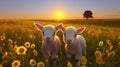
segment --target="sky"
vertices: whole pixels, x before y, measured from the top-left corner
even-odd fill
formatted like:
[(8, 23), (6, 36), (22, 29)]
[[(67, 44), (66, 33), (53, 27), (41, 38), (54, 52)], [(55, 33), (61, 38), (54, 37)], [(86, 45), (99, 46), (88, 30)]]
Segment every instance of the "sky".
[(94, 13), (93, 14), (94, 19), (120, 19), (120, 0), (0, 0), (0, 19), (7, 19), (5, 18), (10, 19), (56, 19), (56, 17), (61, 18), (56, 15), (59, 13), (61, 13), (62, 16), (60, 17), (63, 19), (83, 19), (83, 14), (85, 10), (90, 10)]

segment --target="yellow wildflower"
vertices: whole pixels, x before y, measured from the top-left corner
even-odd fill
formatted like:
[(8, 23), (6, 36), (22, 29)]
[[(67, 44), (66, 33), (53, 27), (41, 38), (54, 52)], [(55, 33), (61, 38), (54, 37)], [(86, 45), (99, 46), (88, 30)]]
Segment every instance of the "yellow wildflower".
[(31, 44), (31, 49), (34, 49), (35, 48), (35, 44)]
[(82, 56), (80, 60), (83, 65), (87, 64), (87, 60), (85, 56)]
[(108, 39), (107, 38), (106, 42), (108, 45), (109, 46), (113, 45), (112, 44), (110, 40)]
[(1, 37), (0, 35), (0, 40), (2, 40), (2, 41), (6, 39), (6, 38), (3, 34)]
[(113, 52), (108, 53), (108, 57), (113, 56), (115, 55), (115, 51), (111, 51)]
[(37, 62), (33, 59), (30, 59), (30, 62), (29, 62), (31, 66), (36, 66)]
[(102, 47), (104, 42), (102, 41), (100, 41), (98, 45), (98, 46)]
[(8, 53), (6, 51), (2, 57), (3, 60), (5, 58), (8, 57)]
[(8, 44), (13, 44), (13, 43), (12, 39), (8, 39)]
[(45, 64), (42, 62), (38, 62), (37, 65), (37, 67), (45, 67)]
[(27, 48), (31, 47), (30, 46), (30, 42), (25, 42), (24, 46)]
[(12, 67), (20, 67), (20, 61), (18, 60), (14, 60), (12, 63)]
[(95, 51), (95, 56), (98, 57), (102, 57), (102, 53), (98, 50)]
[(104, 64), (104, 61), (102, 57), (97, 57), (96, 59), (96, 63), (99, 64)]
[(109, 48), (110, 52), (113, 48), (113, 47), (112, 44)]
[(68, 61), (67, 65), (68, 67), (72, 67), (72, 64)]
[(16, 44), (14, 47), (14, 50), (15, 52), (18, 47)]
[(35, 49), (32, 51), (34, 56), (37, 56), (38, 54), (38, 53)]
[(27, 50), (28, 49), (23, 46), (20, 46), (16, 48), (16, 51), (17, 55), (26, 55)]
[(13, 41), (10, 39), (8, 39), (8, 46), (10, 51), (14, 50), (13, 49)]

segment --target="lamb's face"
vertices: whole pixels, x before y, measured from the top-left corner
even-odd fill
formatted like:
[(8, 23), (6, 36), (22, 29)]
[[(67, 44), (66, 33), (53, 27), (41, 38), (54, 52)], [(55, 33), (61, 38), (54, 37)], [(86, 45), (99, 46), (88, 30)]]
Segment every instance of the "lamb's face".
[(47, 43), (51, 43), (54, 39), (56, 31), (61, 27), (61, 24), (60, 24), (56, 26), (49, 25), (43, 26), (40, 24), (35, 24), (34, 22), (34, 26), (35, 25), (37, 29), (42, 31), (42, 39)]
[(61, 29), (63, 30), (64, 34), (64, 39), (67, 44), (71, 44), (75, 41), (73, 40), (77, 40), (74, 38), (76, 38), (78, 34), (83, 32), (85, 29), (85, 27), (76, 29), (74, 27), (70, 27), (64, 28), (62, 25)]
[(52, 26), (44, 26), (42, 30), (42, 36), (44, 41), (48, 42), (48, 43), (52, 41), (55, 35), (56, 29)]
[(75, 40), (77, 33), (76, 29), (72, 28), (66, 28), (64, 31), (64, 38), (66, 43), (69, 44), (70, 44)]

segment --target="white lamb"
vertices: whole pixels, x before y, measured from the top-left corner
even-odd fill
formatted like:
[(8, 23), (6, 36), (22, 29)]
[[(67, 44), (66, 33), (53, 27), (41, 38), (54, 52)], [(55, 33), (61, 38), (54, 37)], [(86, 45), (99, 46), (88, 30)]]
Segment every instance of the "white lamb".
[(83, 36), (79, 35), (78, 34), (83, 32), (85, 29), (85, 27), (76, 29), (74, 27), (70, 27), (64, 28), (63, 26), (61, 27), (64, 33), (64, 40), (66, 44), (65, 46), (66, 54), (67, 57), (70, 61), (74, 55), (75, 64), (76, 62), (76, 67), (80, 67), (80, 59), (82, 55), (86, 56), (86, 41)]
[[(51, 55), (51, 59), (53, 60), (53, 64), (56, 65), (57, 61), (56, 62), (56, 57), (60, 51), (61, 46), (61, 42), (58, 36), (56, 35), (55, 35), (57, 30), (61, 27), (61, 24), (60, 24), (55, 27), (51, 25), (42, 26), (41, 24), (35, 24), (34, 22), (34, 24), (37, 28), (37, 29), (42, 31), (42, 52), (45, 58), (47, 59), (49, 59), (49, 57), (48, 53), (52, 54)], [(46, 67), (49, 67), (49, 63), (46, 63)], [(49, 61), (50, 60), (48, 60), (48, 61)]]

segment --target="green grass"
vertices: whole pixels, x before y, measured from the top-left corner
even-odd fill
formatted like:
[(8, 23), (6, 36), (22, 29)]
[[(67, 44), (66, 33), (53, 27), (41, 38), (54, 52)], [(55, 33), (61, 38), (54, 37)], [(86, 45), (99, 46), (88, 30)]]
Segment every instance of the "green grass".
[[(8, 52), (8, 57), (7, 57), (3, 59), (0, 57), (1, 62), (4, 66), (5, 67), (10, 67), (13, 60), (18, 59), (22, 62), (21, 58), (17, 55), (15, 55), (12, 57), (11, 58), (11, 54), (14, 54), (14, 52), (11, 52), (8, 46), (8, 39), (12, 39), (13, 40), (13, 44), (12, 45), (14, 46), (16, 41), (16, 45), (24, 45), (24, 43), (28, 41), (29, 42), (32, 44), (33, 42), (36, 46), (35, 49), (37, 50), (38, 54), (39, 55), (35, 56), (31, 53), (27, 53), (27, 54), (24, 59), (30, 55), (30, 56), (25, 63), (22, 63), (21, 67), (27, 67), (27, 63), (28, 65), (28, 67), (30, 67), (30, 65), (28, 61), (32, 58), (39, 62), (39, 61), (44, 62), (45, 60), (42, 54), (41, 49), (41, 32), (36, 29), (33, 24), (35, 21), (35, 23), (39, 23), (43, 25), (51, 24), (52, 25), (56, 25), (60, 23), (62, 23), (65, 27), (69, 26), (73, 26), (77, 28), (82, 27), (86, 27), (86, 30), (80, 35), (83, 35), (85, 37), (87, 44), (87, 56), (86, 56), (88, 61), (86, 65), (88, 67), (120, 67), (120, 54), (119, 54), (120, 52), (118, 48), (118, 42), (120, 42), (120, 21), (118, 18), (117, 20), (113, 19), (108, 19), (110, 20), (104, 19), (91, 19), (89, 20), (65, 20), (61, 21), (47, 20), (0, 20), (0, 36), (4, 35), (6, 37), (5, 40), (0, 40), (0, 47), (2, 47), (3, 51), (4, 52)], [(104, 45), (106, 45), (106, 40), (110, 40), (113, 46), (113, 51), (115, 51), (115, 56), (109, 57), (103, 56), (104, 59), (108, 58), (106, 59), (108, 60), (104, 60), (105, 63), (101, 65), (97, 64), (96, 62), (96, 58), (94, 54), (94, 53), (96, 50), (96, 48), (102, 49), (104, 48), (100, 48), (98, 45), (99, 42), (102, 41), (104, 42)], [(67, 63), (64, 46), (63, 38), (63, 33), (60, 31), (58, 31), (57, 34), (60, 38), (62, 42), (62, 47), (61, 52), (62, 50), (62, 55), (60, 55), (58, 59), (59, 63), (59, 67), (66, 67)], [(30, 52), (32, 51), (31, 49)]]

